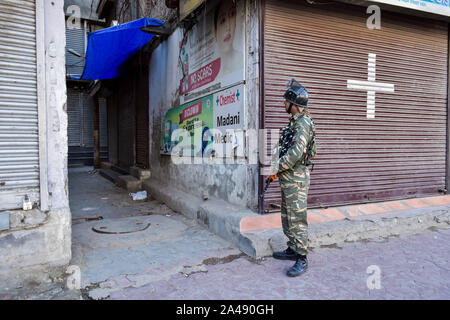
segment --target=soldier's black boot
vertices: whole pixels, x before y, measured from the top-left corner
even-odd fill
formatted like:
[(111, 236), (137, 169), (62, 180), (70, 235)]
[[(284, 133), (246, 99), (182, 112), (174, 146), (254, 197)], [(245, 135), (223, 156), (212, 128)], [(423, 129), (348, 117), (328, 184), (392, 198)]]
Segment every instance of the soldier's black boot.
[(304, 273), (307, 270), (308, 266), (308, 261), (306, 255), (305, 256), (299, 255), (297, 255), (297, 259), (295, 264), (287, 271), (287, 275), (291, 277), (295, 277), (300, 275)]
[(289, 246), (286, 250), (279, 252), (275, 252), (274, 251), (273, 256), (275, 259), (284, 260), (293, 260), (293, 261), (297, 260), (297, 255), (295, 251), (293, 251)]

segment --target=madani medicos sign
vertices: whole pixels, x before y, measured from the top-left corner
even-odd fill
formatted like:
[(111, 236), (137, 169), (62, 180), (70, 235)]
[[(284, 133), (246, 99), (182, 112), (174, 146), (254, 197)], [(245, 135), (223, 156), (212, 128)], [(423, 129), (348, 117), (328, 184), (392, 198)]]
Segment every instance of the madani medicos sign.
[(168, 110), (163, 120), (162, 126), (161, 145), (161, 154), (169, 155), (173, 152), (179, 153), (182, 152), (184, 156), (198, 156), (196, 157), (210, 156), (213, 151), (219, 157), (230, 156), (227, 152), (240, 146), (241, 141), (240, 136), (244, 127), (244, 88), (242, 84), (228, 89), (224, 90)]

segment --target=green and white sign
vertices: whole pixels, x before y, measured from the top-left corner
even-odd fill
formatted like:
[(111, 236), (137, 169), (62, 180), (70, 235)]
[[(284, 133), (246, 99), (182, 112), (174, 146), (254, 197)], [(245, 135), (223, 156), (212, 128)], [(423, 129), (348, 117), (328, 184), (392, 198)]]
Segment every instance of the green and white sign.
[(216, 156), (223, 157), (230, 156), (229, 151), (238, 148), (242, 152), (242, 136), (244, 125), (244, 85), (239, 85), (168, 110), (163, 120), (162, 126), (161, 145), (161, 154), (170, 155), (174, 149), (178, 152), (182, 149), (185, 156), (210, 156), (213, 152)]

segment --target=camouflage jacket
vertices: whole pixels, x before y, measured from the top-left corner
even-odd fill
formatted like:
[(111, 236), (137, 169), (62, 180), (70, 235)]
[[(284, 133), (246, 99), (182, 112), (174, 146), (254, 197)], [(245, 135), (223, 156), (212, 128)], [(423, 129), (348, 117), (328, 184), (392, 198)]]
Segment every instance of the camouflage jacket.
[(302, 186), (309, 185), (309, 175), (310, 175), (308, 167), (302, 164), (302, 160), (306, 153), (308, 145), (313, 137), (314, 131), (313, 132), (314, 124), (310, 116), (297, 113), (290, 118), (289, 127), (295, 130), (295, 135), (293, 138), (292, 143), (289, 149), (282, 157), (278, 159), (277, 168), (277, 173), (282, 187), (291, 184), (302, 183)]

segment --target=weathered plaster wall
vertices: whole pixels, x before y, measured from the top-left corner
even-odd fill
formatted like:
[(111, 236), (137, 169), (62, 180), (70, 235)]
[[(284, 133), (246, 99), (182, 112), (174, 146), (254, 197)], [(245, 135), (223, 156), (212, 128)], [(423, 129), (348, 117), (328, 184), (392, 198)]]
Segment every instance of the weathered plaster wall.
[[(182, 31), (178, 28), (167, 40), (161, 43), (152, 55), (150, 64), (150, 164), (153, 178), (201, 198), (205, 192), (209, 195), (256, 210), (257, 204), (257, 165), (248, 165), (246, 159), (236, 164), (193, 164), (175, 165), (169, 156), (160, 155), (161, 122), (167, 110), (180, 104), (180, 98), (178, 94), (179, 81), (177, 72), (179, 59), (178, 55), (180, 42), (182, 38)], [(258, 51), (259, 47), (258, 40), (258, 16), (254, 14), (258, 1), (246, 1), (246, 53), (247, 59), (246, 86), (246, 99), (245, 112), (247, 121), (244, 125), (245, 129), (258, 127), (259, 85), (258, 73), (259, 67)]]
[(44, 1), (45, 7), (45, 22), (46, 63), (45, 67), (46, 73), (47, 107), (47, 118), (48, 186), (50, 202), (50, 209), (62, 209), (69, 207), (68, 192), (67, 152), (68, 148), (67, 139), (67, 103), (65, 76), (65, 32), (60, 32), (65, 29), (65, 21), (63, 7), (63, 0), (56, 1)]
[[(147, 17), (159, 19), (168, 22), (174, 20), (177, 14), (177, 9), (170, 9), (165, 5), (165, 1), (161, 0), (140, 0), (136, 1), (120, 0), (116, 0), (115, 3), (115, 7), (112, 13), (111, 19), (120, 21), (118, 23), (123, 23), (131, 21), (138, 18)], [(87, 0), (77, 0), (82, 2)]]
[(175, 18), (177, 14), (177, 9), (170, 9), (165, 5), (165, 1), (151, 0), (139, 0), (140, 4), (139, 5), (140, 10), (143, 11), (143, 15), (149, 17), (159, 19), (168, 22)]
[(45, 65), (39, 65), (38, 73), (45, 72), (45, 83), (44, 112), (47, 118), (46, 125), (46, 143), (45, 143), (47, 163), (41, 159), (40, 168), (47, 168), (49, 210), (44, 212), (30, 211), (18, 211), (9, 213), (11, 229), (0, 232), (0, 284), (23, 281), (29, 278), (41, 278), (54, 268), (63, 267), (70, 262), (71, 254), (71, 217), (68, 198), (67, 149), (67, 124), (65, 70), (65, 25), (63, 5), (63, 0), (43, 1), (43, 19), (37, 22), (43, 26), (45, 49)]

